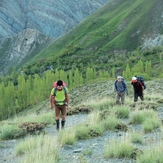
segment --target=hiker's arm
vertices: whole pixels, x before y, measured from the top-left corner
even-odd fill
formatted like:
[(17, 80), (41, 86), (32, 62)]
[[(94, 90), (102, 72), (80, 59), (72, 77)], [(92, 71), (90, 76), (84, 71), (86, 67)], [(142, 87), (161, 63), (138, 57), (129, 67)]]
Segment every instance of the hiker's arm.
[(116, 82), (115, 80), (114, 87), (114, 92), (117, 92), (116, 83)]
[(144, 90), (144, 86), (142, 86), (142, 93)]
[(67, 108), (69, 108), (70, 102), (69, 94), (67, 92), (65, 96), (66, 96), (67, 107), (68, 106)]
[(52, 103), (53, 95), (50, 94), (50, 99), (49, 97), (50, 105), (50, 109), (52, 109), (53, 105), (52, 107)]

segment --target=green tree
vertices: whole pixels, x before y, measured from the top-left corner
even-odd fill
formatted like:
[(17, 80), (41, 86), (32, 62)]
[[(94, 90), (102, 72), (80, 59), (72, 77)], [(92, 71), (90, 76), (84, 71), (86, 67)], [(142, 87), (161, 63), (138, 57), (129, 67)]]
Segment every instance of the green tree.
[(130, 70), (129, 64), (127, 64), (126, 67), (125, 71), (123, 71), (122, 75), (126, 80), (130, 80), (132, 76), (131, 68)]
[(69, 77), (69, 83), (68, 81), (69, 85), (68, 87), (71, 89), (73, 86), (73, 75), (72, 70), (70, 70), (68, 75)]
[(67, 85), (68, 83), (67, 75), (64, 70), (60, 70), (59, 72), (60, 76), (60, 79), (66, 83)]
[(112, 70), (112, 78), (115, 78), (115, 67), (113, 67)]
[(152, 76), (152, 70), (151, 61), (146, 61), (145, 66), (145, 72), (148, 76)]
[(84, 82), (84, 80), (82, 74), (80, 74), (80, 84), (83, 84)]
[(99, 72), (99, 78), (103, 78), (103, 73), (101, 69)]
[(5, 95), (4, 97), (5, 93), (5, 86), (4, 82), (1, 82), (0, 85), (0, 120), (2, 120), (8, 117), (6, 117), (7, 113), (7, 110), (5, 105), (8, 103), (8, 99), (5, 99)]
[(80, 76), (78, 68), (76, 68), (74, 75), (74, 86), (76, 86), (80, 85)]
[(95, 72), (93, 68), (88, 67), (86, 71), (86, 81), (90, 81), (91, 79), (95, 79)]
[(110, 75), (108, 71), (104, 71), (103, 77), (109, 79), (110, 77)]
[(54, 81), (56, 81), (60, 79), (60, 74), (58, 70), (59, 69), (56, 69), (54, 75)]

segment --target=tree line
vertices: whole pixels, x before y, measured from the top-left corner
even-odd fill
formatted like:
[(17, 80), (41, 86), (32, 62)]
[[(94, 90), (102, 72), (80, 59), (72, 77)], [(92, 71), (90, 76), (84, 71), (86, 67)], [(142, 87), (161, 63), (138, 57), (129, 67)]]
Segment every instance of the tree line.
[[(19, 74), (19, 76), (14, 70), (11, 76), (5, 77), (1, 77), (0, 80), (0, 120), (3, 120), (8, 118), (29, 107), (29, 106), (33, 106), (40, 102), (45, 100), (49, 98), (50, 92), (53, 87), (53, 83), (57, 80), (60, 79), (64, 81), (67, 85), (69, 89), (75, 88), (75, 87), (83, 84), (86, 83), (97, 80), (108, 80), (115, 79), (116, 76), (114, 67), (111, 71), (111, 76), (109, 72), (100, 70), (98, 72), (93, 68), (88, 67), (85, 73), (85, 74), (79, 72), (78, 68), (75, 69), (68, 72), (63, 71), (65, 70), (60, 70), (56, 69), (55, 72), (53, 72), (49, 70), (45, 72), (41, 75), (36, 74), (27, 76), (28, 75), (22, 74), (24, 75)], [(146, 61), (145, 66), (141, 60), (133, 67), (131, 69), (127, 63), (126, 68), (122, 73), (123, 77), (127, 80), (130, 80), (133, 75), (134, 74), (138, 74), (136, 75), (143, 74), (147, 80), (152, 74), (152, 70), (151, 63), (150, 61)]]

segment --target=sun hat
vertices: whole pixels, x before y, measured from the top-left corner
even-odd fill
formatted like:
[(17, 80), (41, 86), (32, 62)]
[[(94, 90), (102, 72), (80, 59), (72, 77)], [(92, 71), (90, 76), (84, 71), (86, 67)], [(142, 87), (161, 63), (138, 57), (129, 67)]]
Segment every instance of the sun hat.
[(122, 79), (122, 76), (117, 76), (117, 79)]
[(137, 78), (136, 77), (132, 77), (132, 82), (136, 82), (137, 80)]

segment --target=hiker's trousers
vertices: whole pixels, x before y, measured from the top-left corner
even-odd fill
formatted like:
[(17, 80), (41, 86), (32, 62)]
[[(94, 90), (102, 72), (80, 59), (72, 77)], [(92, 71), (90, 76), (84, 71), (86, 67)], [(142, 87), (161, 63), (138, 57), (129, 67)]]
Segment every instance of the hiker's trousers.
[(60, 117), (60, 113), (62, 116), (62, 120), (65, 120), (66, 116), (67, 106), (65, 105), (55, 105), (57, 104), (54, 105), (55, 111), (55, 116), (57, 121)]
[[(116, 104), (124, 104), (125, 98), (125, 92), (116, 92)], [(121, 99), (121, 103), (120, 101)]]
[(134, 91), (134, 102), (137, 102), (138, 101), (138, 97), (140, 97), (141, 100), (144, 101), (144, 96), (142, 92), (140, 93), (138, 93)]

